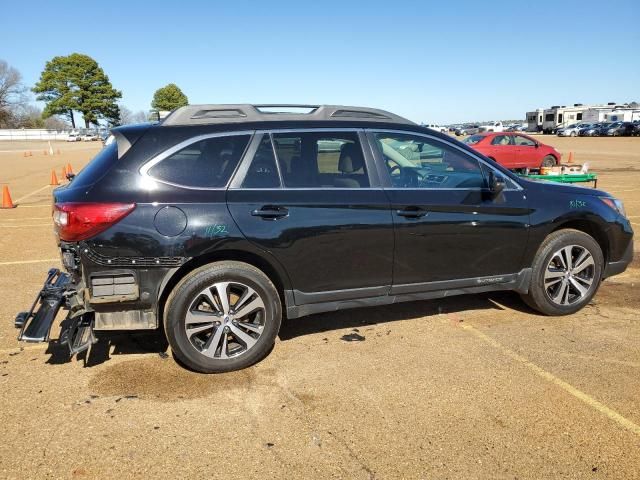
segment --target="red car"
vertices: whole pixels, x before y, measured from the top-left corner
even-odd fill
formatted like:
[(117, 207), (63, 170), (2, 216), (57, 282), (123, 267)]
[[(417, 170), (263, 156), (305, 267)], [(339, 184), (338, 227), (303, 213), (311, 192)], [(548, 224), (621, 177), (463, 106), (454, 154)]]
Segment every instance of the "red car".
[(561, 155), (555, 148), (541, 143), (535, 139), (517, 132), (501, 132), (499, 133), (480, 133), (469, 137), (464, 140), (466, 144), (509, 169), (538, 169), (543, 166), (550, 167), (560, 163)]

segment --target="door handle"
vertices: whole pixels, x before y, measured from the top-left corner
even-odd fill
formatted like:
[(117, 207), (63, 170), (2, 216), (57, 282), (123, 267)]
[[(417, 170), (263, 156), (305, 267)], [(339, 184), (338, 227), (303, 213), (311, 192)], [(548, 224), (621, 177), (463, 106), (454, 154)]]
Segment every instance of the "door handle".
[(406, 218), (420, 218), (427, 215), (428, 211), (422, 209), (421, 207), (411, 206), (404, 209), (398, 210), (396, 212), (397, 215), (402, 216)]
[(289, 214), (288, 208), (282, 207), (268, 205), (252, 211), (250, 215), (260, 217), (266, 220), (274, 220), (287, 217)]

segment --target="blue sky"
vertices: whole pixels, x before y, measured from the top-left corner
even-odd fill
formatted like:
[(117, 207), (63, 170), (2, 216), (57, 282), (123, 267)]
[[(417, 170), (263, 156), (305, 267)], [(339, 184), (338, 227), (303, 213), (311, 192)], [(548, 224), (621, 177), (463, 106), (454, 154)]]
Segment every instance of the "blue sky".
[(123, 92), (123, 103), (132, 110), (148, 110), (154, 90), (170, 82), (178, 84), (193, 103), (330, 103), (372, 106), (387, 109), (419, 122), (442, 123), (523, 117), (526, 110), (558, 104), (640, 101), (640, 0), (483, 1), (323, 1), (184, 1), (120, 2), (116, 0), (102, 4), (87, 2), (6, 1), (2, 9), (3, 22), (0, 31), (0, 57), (22, 72), (26, 85), (34, 84), (48, 59), (76, 52), (88, 54), (99, 62), (115, 86)]

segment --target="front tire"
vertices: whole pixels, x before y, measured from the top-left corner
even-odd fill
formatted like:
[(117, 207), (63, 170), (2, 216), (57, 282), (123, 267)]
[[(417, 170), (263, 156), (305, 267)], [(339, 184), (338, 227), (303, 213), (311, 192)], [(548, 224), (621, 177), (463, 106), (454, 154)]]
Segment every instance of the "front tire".
[(202, 373), (220, 373), (243, 369), (263, 359), (272, 348), (280, 327), (282, 312), (280, 299), (276, 288), (263, 272), (248, 264), (232, 261), (224, 261), (210, 264), (195, 270), (184, 277), (173, 289), (167, 300), (164, 321), (167, 339), (177, 359), (189, 368)]
[(532, 308), (546, 315), (556, 316), (572, 314), (584, 307), (594, 296), (601, 282), (604, 261), (600, 246), (591, 236), (581, 231), (570, 229), (563, 229), (555, 232), (548, 236), (539, 248), (533, 263), (531, 283), (528, 294), (522, 295), (523, 300)]

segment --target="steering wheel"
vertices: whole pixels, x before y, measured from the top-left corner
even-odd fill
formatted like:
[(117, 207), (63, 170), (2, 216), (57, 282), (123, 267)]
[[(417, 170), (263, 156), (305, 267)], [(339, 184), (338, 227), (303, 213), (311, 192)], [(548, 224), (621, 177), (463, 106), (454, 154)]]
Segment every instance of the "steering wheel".
[(419, 188), (422, 184), (424, 177), (417, 169), (411, 168), (401, 168), (401, 183), (403, 187), (408, 188)]

